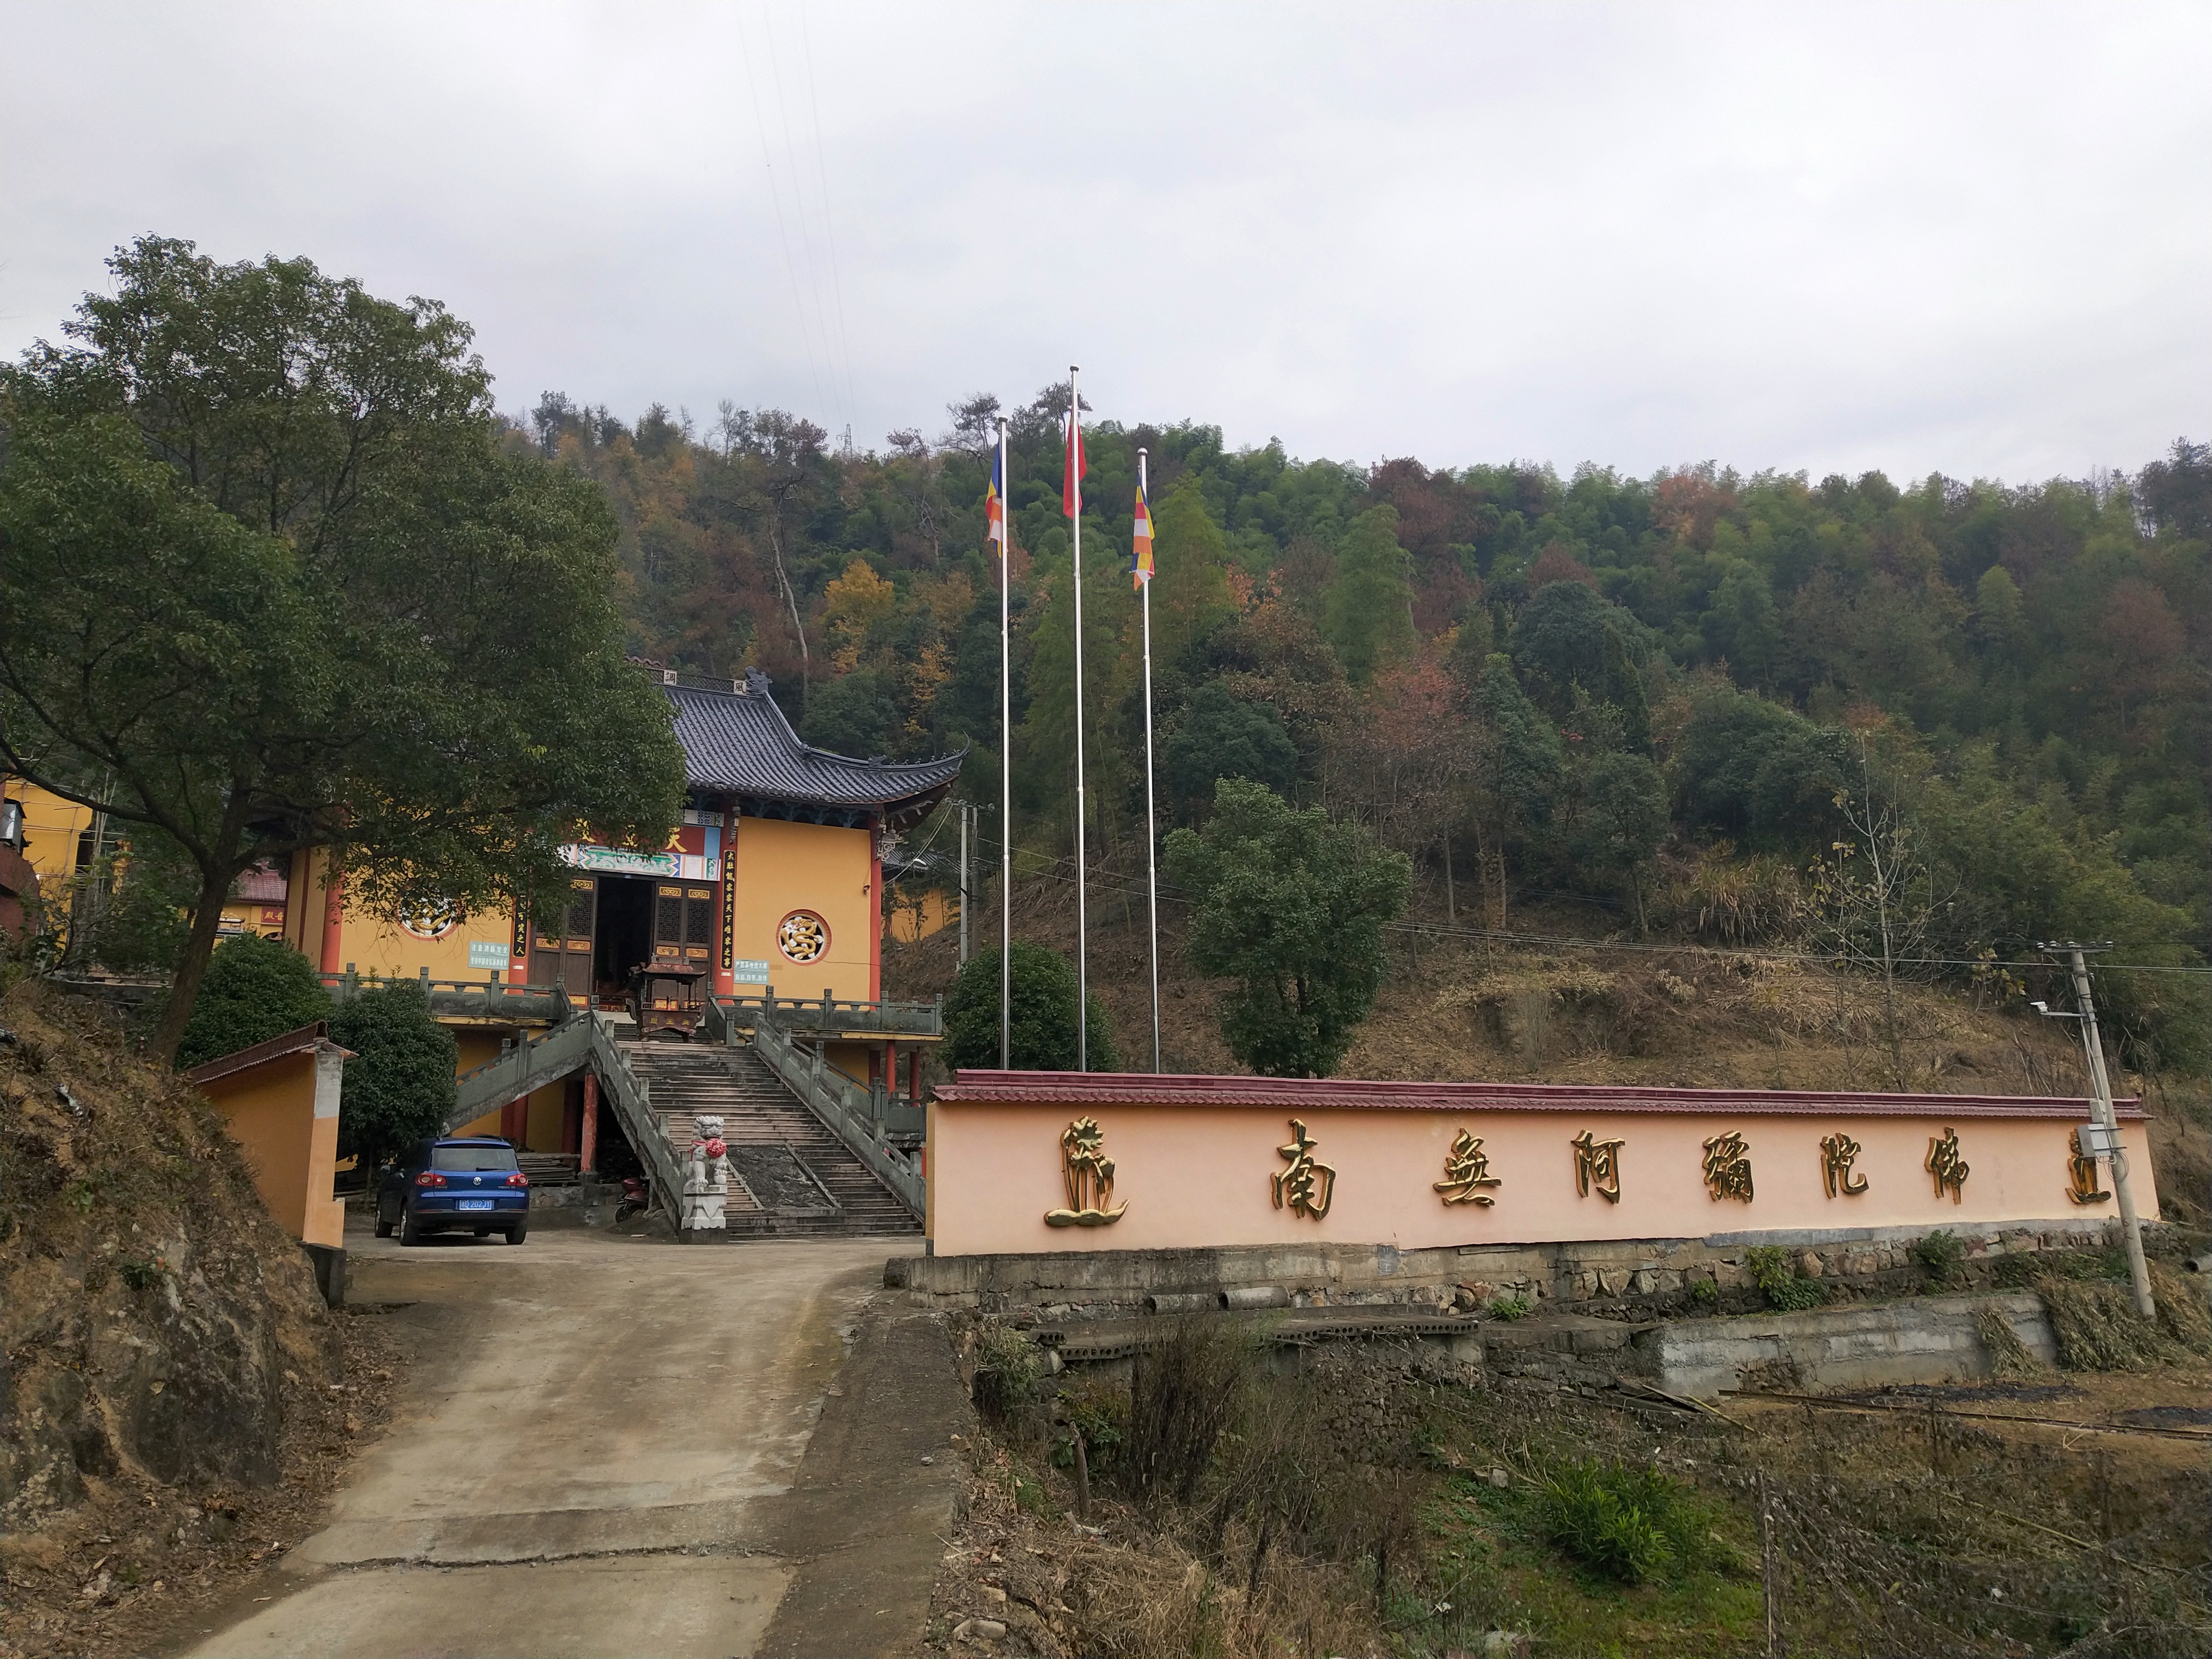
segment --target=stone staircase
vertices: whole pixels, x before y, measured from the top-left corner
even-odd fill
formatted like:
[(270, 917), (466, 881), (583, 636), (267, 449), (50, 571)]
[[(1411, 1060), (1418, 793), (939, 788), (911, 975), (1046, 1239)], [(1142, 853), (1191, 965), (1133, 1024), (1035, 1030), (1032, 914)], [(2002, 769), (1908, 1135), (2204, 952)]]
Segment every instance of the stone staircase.
[(739, 1181), (732, 1182), (726, 1209), (729, 1237), (915, 1234), (922, 1223), (750, 1049), (664, 1040), (623, 1042), (621, 1048), (641, 1080), (648, 1085), (653, 1111), (679, 1159), (689, 1157), (696, 1116), (718, 1114)]

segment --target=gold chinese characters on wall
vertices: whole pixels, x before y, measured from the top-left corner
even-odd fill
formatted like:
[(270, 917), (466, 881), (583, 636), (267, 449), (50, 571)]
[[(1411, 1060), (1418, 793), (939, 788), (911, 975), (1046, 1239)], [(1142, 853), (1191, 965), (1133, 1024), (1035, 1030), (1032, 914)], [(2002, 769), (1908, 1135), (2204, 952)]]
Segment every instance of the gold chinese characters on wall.
[(1941, 1136), (1931, 1137), (1924, 1167), (1933, 1178), (1936, 1195), (1939, 1200), (1948, 1190), (1954, 1204), (1962, 1203), (1962, 1188), (1971, 1170), (1961, 1156), (1960, 1140), (1954, 1128), (1946, 1125)]
[(1288, 1161), (1289, 1167), (1272, 1176), (1273, 1206), (1279, 1209), (1287, 1207), (1295, 1214), (1318, 1221), (1325, 1218), (1332, 1203), (1336, 1170), (1312, 1156), (1318, 1143), (1310, 1138), (1303, 1121), (1293, 1119), (1288, 1121), (1292, 1137), (1291, 1144), (1278, 1148), (1278, 1155)]
[(1820, 1143), (1822, 1158), (1822, 1176), (1828, 1198), (1861, 1195), (1869, 1189), (1868, 1177), (1855, 1172), (1853, 1165), (1863, 1149), (1859, 1141), (1840, 1131), (1822, 1138)]
[(1753, 1197), (1753, 1182), (1747, 1142), (1741, 1132), (1729, 1131), (1704, 1141), (1703, 1178), (1712, 1200), (1735, 1199), (1748, 1204)]
[(1127, 1207), (1127, 1202), (1111, 1208), (1115, 1171), (1114, 1162), (1105, 1155), (1103, 1131), (1095, 1120), (1086, 1116), (1071, 1122), (1060, 1139), (1067, 1207), (1048, 1211), (1043, 1219), (1054, 1227), (1109, 1225), (1119, 1220)]
[(2100, 1204), (2112, 1200), (2112, 1193), (2100, 1187), (2096, 1158), (2084, 1149), (2082, 1132), (2077, 1128), (2071, 1137), (2071, 1151), (2068, 1160), (2069, 1170), (2068, 1198), (2077, 1206)]
[(1489, 1175), (1489, 1160), (1483, 1150), (1483, 1139), (1462, 1127), (1455, 1135), (1446, 1157), (1444, 1165), (1445, 1180), (1432, 1184), (1446, 1206), (1470, 1202), (1481, 1206), (1492, 1206), (1496, 1200), (1483, 1189), (1500, 1186), (1500, 1178)]
[(1571, 1139), (1578, 1194), (1586, 1197), (1594, 1191), (1611, 1203), (1619, 1203), (1621, 1193), (1620, 1155), (1625, 1139), (1595, 1139), (1593, 1131), (1584, 1130)]
[[(1128, 1205), (1114, 1201), (1115, 1170), (1099, 1122), (1087, 1115), (1070, 1121), (1060, 1137), (1065, 1206), (1048, 1211), (1043, 1219), (1054, 1228), (1107, 1226), (1121, 1219)], [(1274, 1149), (1283, 1166), (1270, 1172), (1272, 1206), (1319, 1223), (1330, 1214), (1339, 1170), (1318, 1157), (1319, 1144), (1302, 1119), (1291, 1118), (1289, 1142)], [(1463, 1126), (1456, 1127), (1443, 1159), (1442, 1177), (1429, 1183), (1443, 1206), (1495, 1207), (1501, 1182), (1483, 1137)], [(1755, 1201), (1751, 1145), (1744, 1130), (1729, 1129), (1703, 1139), (1699, 1175), (1711, 1200)], [(1577, 1193), (1619, 1205), (1623, 1194), (1624, 1136), (1604, 1138), (1588, 1127), (1570, 1137)], [(1859, 1197), (1870, 1190), (1870, 1179), (1856, 1167), (1865, 1153), (1861, 1141), (1839, 1128), (1816, 1139), (1822, 1183), (1827, 1198)], [(1948, 1125), (1929, 1138), (1923, 1164), (1937, 1199), (1963, 1204), (1963, 1188), (1971, 1173), (1957, 1128)], [(2077, 1206), (2108, 1203), (2113, 1195), (2100, 1182), (2100, 1158), (2084, 1147), (2085, 1136), (2076, 1133), (2067, 1146), (2067, 1196)]]

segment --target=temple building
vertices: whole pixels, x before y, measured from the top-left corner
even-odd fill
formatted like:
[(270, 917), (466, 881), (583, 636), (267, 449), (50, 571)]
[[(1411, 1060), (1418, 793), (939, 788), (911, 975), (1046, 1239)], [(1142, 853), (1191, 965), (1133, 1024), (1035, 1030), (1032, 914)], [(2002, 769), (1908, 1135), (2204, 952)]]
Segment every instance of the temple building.
[(661, 679), (686, 763), (687, 796), (681, 823), (665, 848), (649, 853), (578, 842), (562, 849), (574, 874), (557, 920), (533, 928), (520, 913), (465, 915), (444, 908), (392, 922), (347, 907), (342, 884), (325, 886), (322, 854), (295, 854), (286, 885), (286, 937), (327, 973), (481, 981), (495, 973), (511, 985), (562, 986), (574, 1000), (611, 1011), (623, 1007), (634, 969), (672, 960), (700, 968), (716, 994), (875, 1000), (881, 996), (883, 860), (902, 834), (935, 809), (957, 778), (963, 756), (897, 763), (839, 756), (804, 744), (770, 696), (768, 678), (754, 670), (742, 683), (663, 671)]
[[(572, 875), (558, 917), (533, 927), (521, 910), (465, 915), (447, 906), (392, 921), (347, 905), (342, 881), (325, 885), (326, 858), (318, 851), (295, 855), (285, 882), (284, 935), (327, 975), (558, 988), (576, 1005), (617, 1014), (628, 1009), (637, 969), (682, 971), (656, 989), (706, 995), (873, 1002), (881, 999), (884, 859), (951, 792), (963, 755), (904, 763), (840, 756), (804, 744), (770, 695), (768, 677), (751, 670), (742, 682), (657, 670), (687, 765), (683, 819), (665, 847), (653, 853), (579, 842), (562, 849)], [(550, 999), (441, 994), (433, 1010), (458, 1033), (464, 1073), (548, 1020)], [(581, 1107), (579, 1079), (545, 1087), (471, 1131), (505, 1133), (534, 1152), (574, 1152)], [(855, 1041), (824, 1051), (864, 1083), (884, 1078), (899, 1056), (888, 1044)]]

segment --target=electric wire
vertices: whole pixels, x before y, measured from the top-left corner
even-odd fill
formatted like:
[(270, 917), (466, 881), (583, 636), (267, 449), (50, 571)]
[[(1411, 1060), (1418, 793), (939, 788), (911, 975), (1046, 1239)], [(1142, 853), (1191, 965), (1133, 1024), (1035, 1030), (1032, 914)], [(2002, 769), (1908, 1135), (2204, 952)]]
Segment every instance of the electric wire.
[[(762, 22), (766, 35), (772, 86), (775, 95), (785, 149), (786, 170), (790, 178), (799, 224), (801, 250), (806, 269), (807, 284), (813, 300), (815, 327), (821, 339), (829, 375), (831, 401), (840, 408), (842, 425), (849, 428), (851, 419), (850, 398), (840, 386), (837, 355), (830, 342), (827, 311), (803, 185), (803, 176), (793, 135), (779, 53), (775, 41), (772, 11), (763, 10)], [(848, 387), (850, 378), (848, 363), (844, 378)]]
[(842, 276), (834, 230), (834, 217), (830, 203), (816, 81), (812, 64), (806, 7), (799, 7), (803, 58), (814, 135), (819, 186), (823, 200), (824, 237), (827, 244), (840, 346), (845, 363), (848, 427), (849, 430), (852, 406), (857, 400), (853, 380), (852, 358), (842, 291)]
[(817, 401), (826, 405), (830, 400), (823, 394), (821, 368), (816, 358), (782, 205), (781, 185), (777, 178), (753, 65), (753, 55), (744, 26), (741, 6), (732, 10), (732, 20), (737, 28), (763, 164), (771, 186), (771, 196), (802, 345)]

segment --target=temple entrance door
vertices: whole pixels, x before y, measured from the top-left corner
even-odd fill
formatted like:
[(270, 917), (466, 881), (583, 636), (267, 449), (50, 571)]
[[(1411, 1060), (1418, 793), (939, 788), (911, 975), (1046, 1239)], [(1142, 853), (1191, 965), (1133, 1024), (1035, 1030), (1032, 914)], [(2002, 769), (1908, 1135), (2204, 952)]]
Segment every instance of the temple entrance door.
[(714, 924), (715, 891), (712, 887), (693, 884), (659, 883), (656, 888), (653, 942), (653, 955), (658, 961), (678, 960), (693, 968), (710, 969)]
[(529, 982), (563, 988), (572, 998), (589, 998), (597, 908), (595, 881), (590, 877), (572, 878), (557, 932), (533, 929)]
[(651, 879), (604, 875), (599, 878), (598, 926), (592, 957), (594, 1002), (599, 1008), (617, 1009), (624, 1006), (631, 969), (650, 960), (653, 953), (655, 884)]

